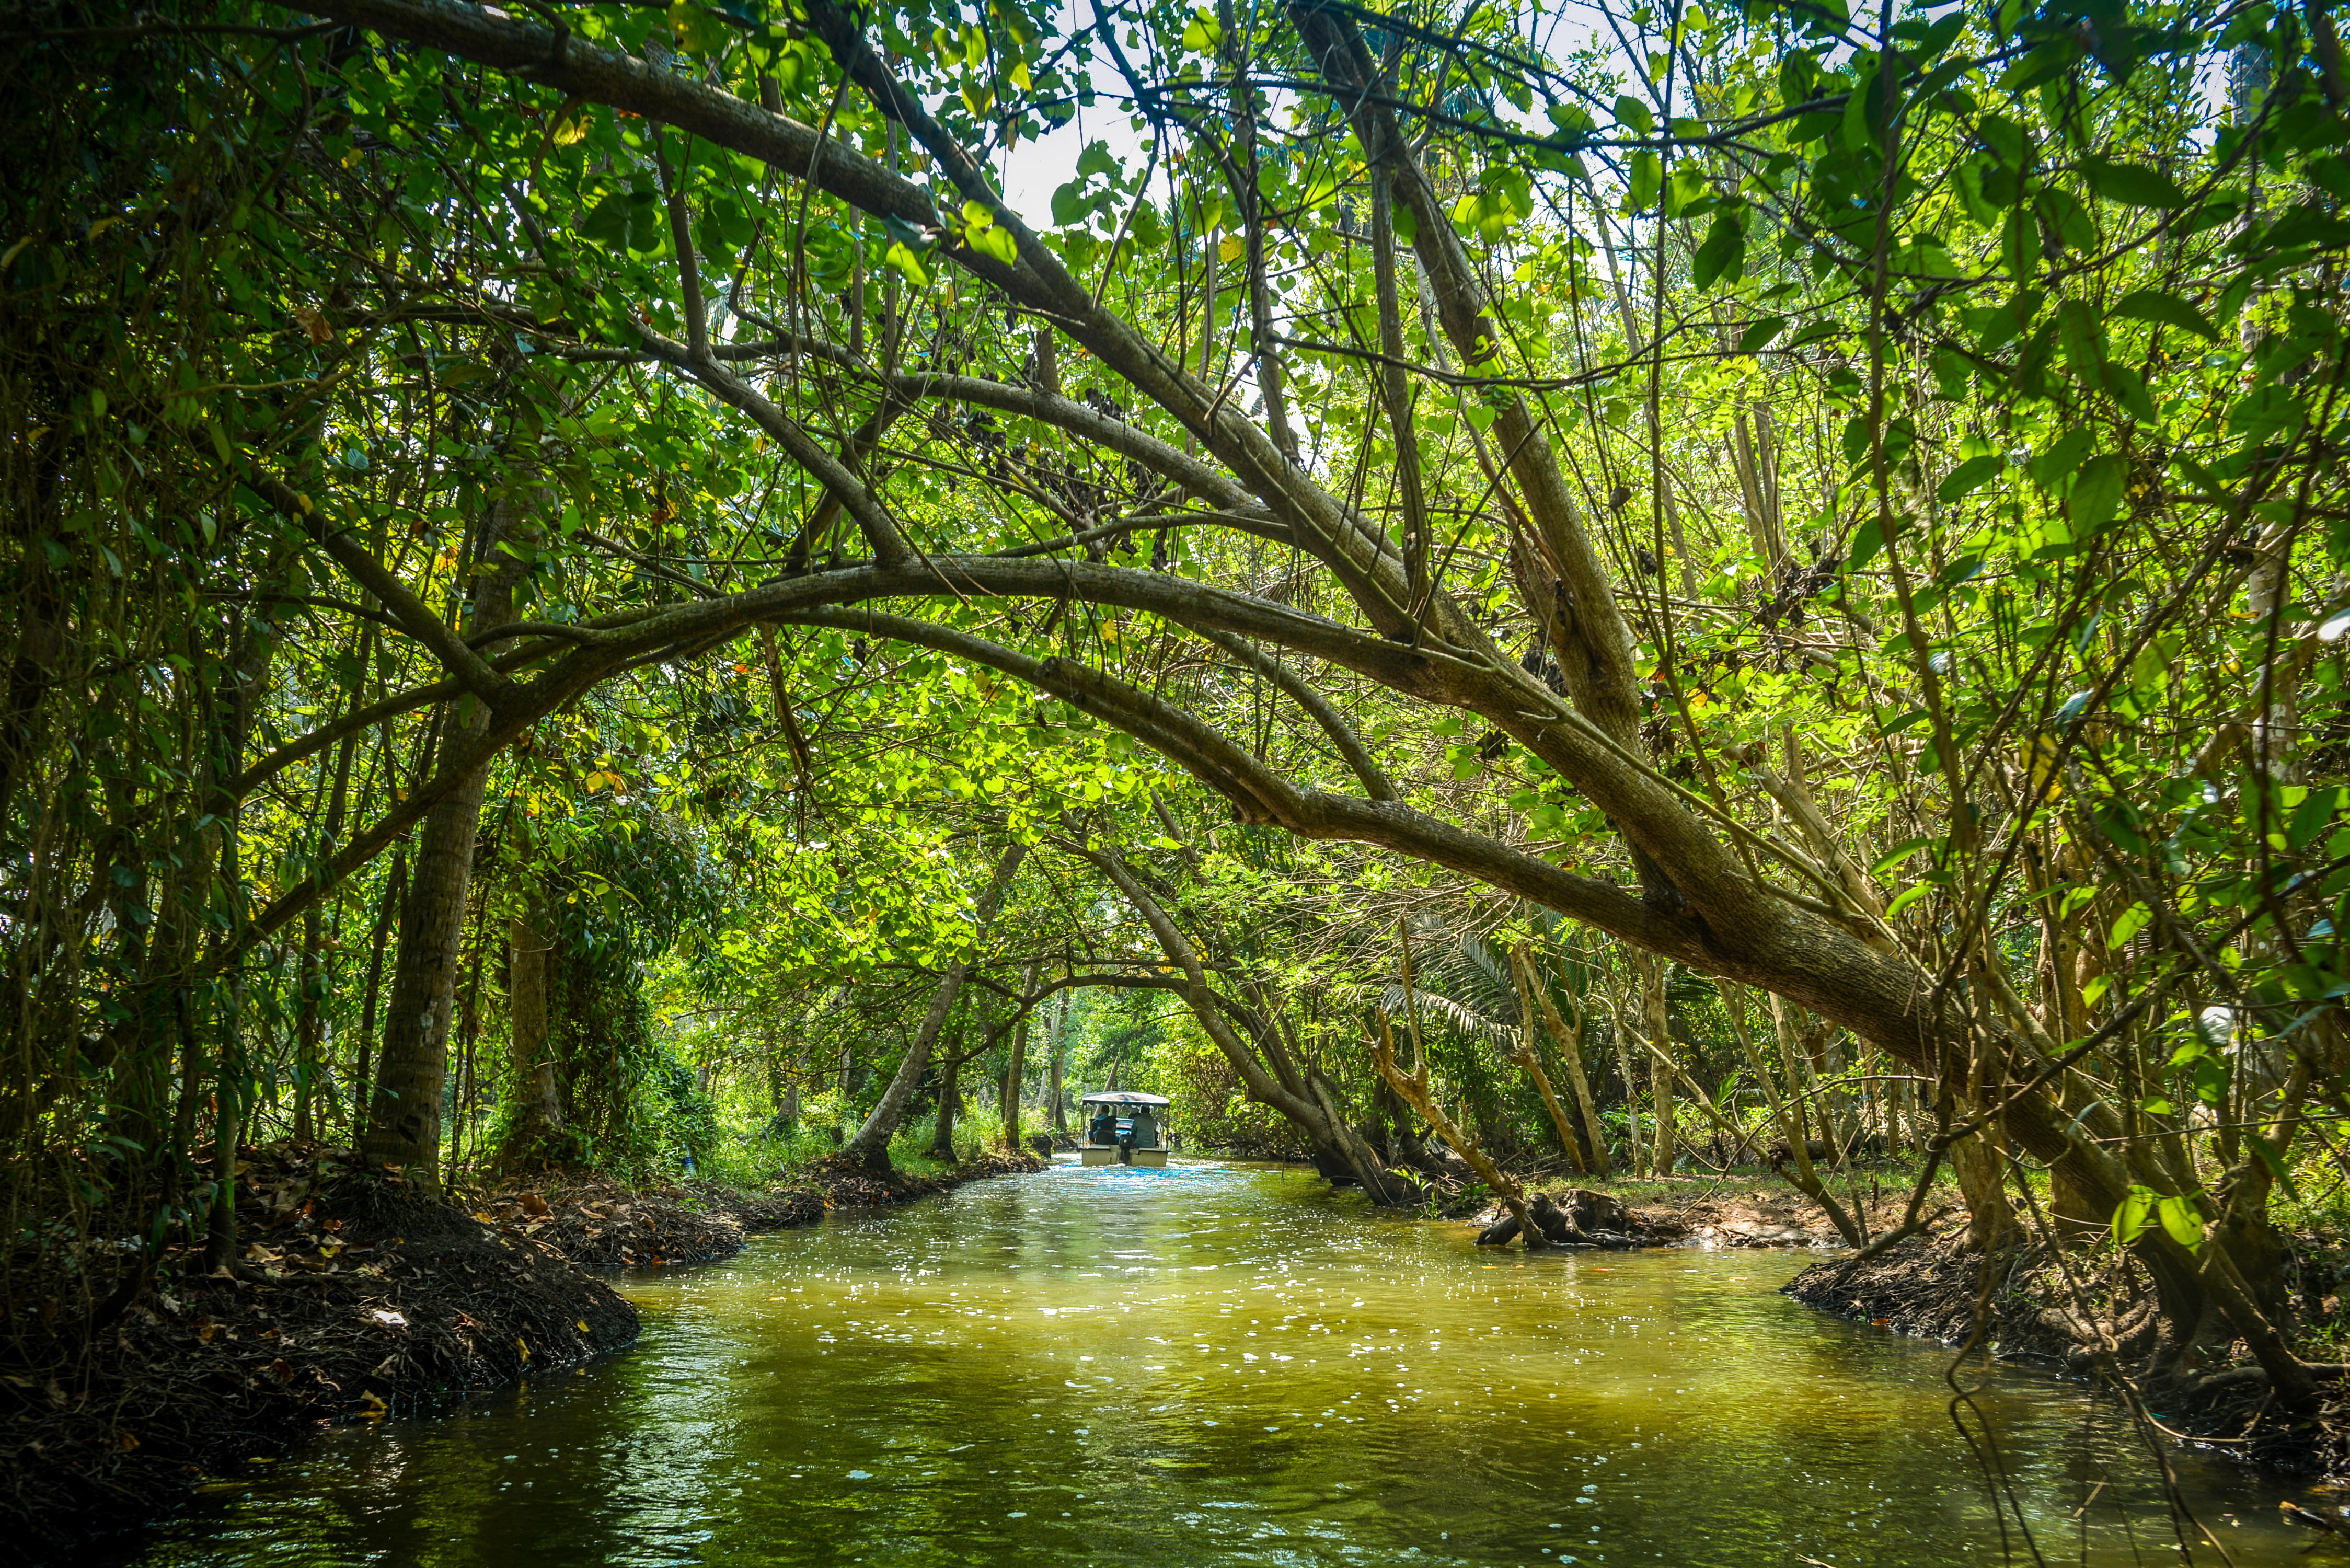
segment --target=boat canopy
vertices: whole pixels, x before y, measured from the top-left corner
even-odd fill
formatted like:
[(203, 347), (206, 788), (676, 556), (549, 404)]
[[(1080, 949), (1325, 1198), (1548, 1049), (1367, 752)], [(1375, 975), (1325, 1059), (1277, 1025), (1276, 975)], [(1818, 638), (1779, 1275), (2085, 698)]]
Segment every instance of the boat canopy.
[(1137, 1107), (1164, 1107), (1171, 1103), (1165, 1097), (1128, 1091), (1112, 1091), (1082, 1096), (1081, 1105)]

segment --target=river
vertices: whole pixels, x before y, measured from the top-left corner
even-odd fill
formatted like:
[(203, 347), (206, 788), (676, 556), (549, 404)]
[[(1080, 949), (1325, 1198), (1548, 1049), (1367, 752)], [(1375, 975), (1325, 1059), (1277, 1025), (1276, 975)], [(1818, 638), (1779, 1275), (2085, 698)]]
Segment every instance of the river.
[[(1164, 1170), (1072, 1168), (987, 1181), (894, 1212), (831, 1215), (819, 1226), (756, 1239), (726, 1263), (627, 1277), (645, 1333), (630, 1352), (474, 1400), (452, 1417), (336, 1428), (288, 1459), (223, 1483), (134, 1559), (144, 1565), (348, 1564), (1270, 1564), (1922, 1565), (1982, 1562), (2181, 1562), (2149, 1463), (2110, 1401), (2029, 1368), (1995, 1371), (1976, 1397), (2021, 1514), (1994, 1515), (1981, 1462), (1951, 1423), (1947, 1352), (1808, 1312), (1776, 1293), (1808, 1258), (1785, 1252), (1481, 1253), (1463, 1227), (1379, 1216), (1297, 1170), (1196, 1163)], [(2238, 1563), (2287, 1561), (2306, 1542), (2276, 1522), (2282, 1485), (2185, 1451), (2175, 1459), (2189, 1503)]]

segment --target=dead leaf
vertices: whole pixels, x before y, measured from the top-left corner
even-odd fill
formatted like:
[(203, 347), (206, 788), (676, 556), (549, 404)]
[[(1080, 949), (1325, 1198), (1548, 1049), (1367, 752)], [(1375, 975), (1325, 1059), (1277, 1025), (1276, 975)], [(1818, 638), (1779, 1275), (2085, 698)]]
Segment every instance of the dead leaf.
[(519, 1206), (524, 1212), (534, 1217), (543, 1217), (549, 1213), (549, 1206), (541, 1195), (534, 1191), (522, 1194), (517, 1200)]
[(221, 1331), (221, 1324), (208, 1315), (196, 1320), (195, 1326), (201, 1343), (211, 1344)]
[(296, 306), (292, 313), (296, 320), (305, 329), (314, 346), (324, 346), (335, 341), (334, 330), (322, 313), (311, 306)]
[(382, 1326), (403, 1329), (409, 1327), (408, 1321), (401, 1313), (395, 1309), (375, 1308), (369, 1310), (369, 1314), (375, 1323)]
[(377, 1395), (370, 1391), (361, 1394), (361, 1407), (357, 1413), (362, 1419), (380, 1419), (389, 1414), (389, 1406)]

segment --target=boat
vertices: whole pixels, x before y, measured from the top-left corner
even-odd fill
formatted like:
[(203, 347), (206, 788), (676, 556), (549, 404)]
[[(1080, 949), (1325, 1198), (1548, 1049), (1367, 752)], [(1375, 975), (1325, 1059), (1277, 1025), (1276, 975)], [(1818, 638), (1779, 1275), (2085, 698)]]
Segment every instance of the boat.
[(1078, 1147), (1083, 1166), (1121, 1164), (1164, 1168), (1170, 1149), (1166, 1127), (1168, 1098), (1129, 1091), (1107, 1091), (1083, 1096), (1079, 1102), (1087, 1118), (1087, 1139)]

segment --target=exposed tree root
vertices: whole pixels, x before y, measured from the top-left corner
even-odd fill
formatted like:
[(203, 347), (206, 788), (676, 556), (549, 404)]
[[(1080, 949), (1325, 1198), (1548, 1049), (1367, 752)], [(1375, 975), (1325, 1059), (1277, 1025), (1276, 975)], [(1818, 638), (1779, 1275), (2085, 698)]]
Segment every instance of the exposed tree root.
[[(1967, 1244), (1964, 1225), (1954, 1225), (1866, 1260), (1851, 1254), (1817, 1262), (1783, 1288), (1806, 1305), (1897, 1333), (1959, 1345), (1973, 1335), (1978, 1299), (1987, 1302), (1983, 1340), (1997, 1359), (2041, 1362), (2074, 1376), (2103, 1379), (2114, 1366), (2145, 1397), (2162, 1431), (2254, 1464), (2298, 1475), (2350, 1474), (2350, 1389), (2342, 1363), (2312, 1364), (2324, 1395), (2318, 1410), (2296, 1418), (2277, 1408), (2265, 1370), (2247, 1362), (2215, 1313), (2185, 1328), (2163, 1319), (2149, 1285), (2137, 1268), (2106, 1271), (2084, 1316), (2043, 1249), (2014, 1240), (1986, 1253)], [(1988, 1295), (1978, 1290), (1984, 1267), (1995, 1272)]]

